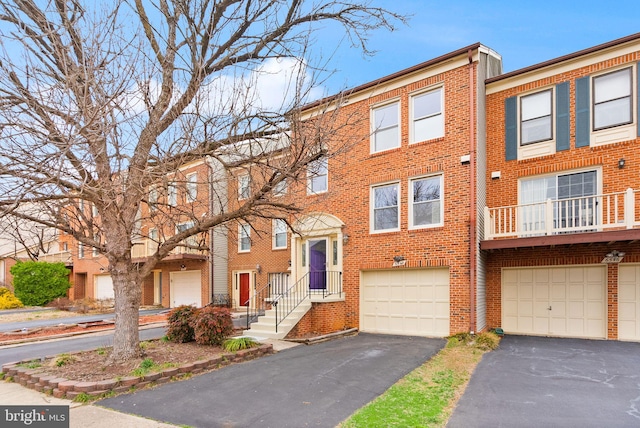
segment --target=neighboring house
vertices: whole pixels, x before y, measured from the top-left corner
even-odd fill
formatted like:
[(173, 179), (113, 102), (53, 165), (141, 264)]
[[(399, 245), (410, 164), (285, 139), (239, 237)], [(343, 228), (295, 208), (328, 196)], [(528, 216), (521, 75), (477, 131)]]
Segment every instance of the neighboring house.
[(487, 258), (487, 327), (503, 327), (506, 333), (640, 341), (640, 93), (640, 33), (492, 78), (486, 81), (487, 137), (486, 203), (485, 230), (481, 247)]
[[(501, 58), (489, 49), (477, 43), (305, 107), (302, 116), (313, 126), (340, 104), (338, 114), (348, 131), (340, 130), (323, 141), (330, 153), (341, 147), (349, 147), (337, 155), (319, 160), (308, 168), (307, 183), (296, 183), (306, 187), (300, 202), (305, 212), (288, 219), (294, 230), (289, 232), (278, 220), (238, 225), (237, 242), (229, 241), (229, 266), (234, 306), (253, 306), (266, 299), (272, 307), (246, 334), (277, 337), (331, 332), (354, 327), (366, 332), (444, 337), (458, 332), (479, 331), (486, 328), (484, 261), (477, 237), (480, 232), (485, 201), (485, 137), (484, 80), (501, 73)], [(250, 177), (230, 181), (230, 192), (241, 199)], [(269, 285), (267, 296), (260, 290)], [(294, 314), (284, 316), (295, 307)], [(276, 333), (276, 318), (280, 324)]]

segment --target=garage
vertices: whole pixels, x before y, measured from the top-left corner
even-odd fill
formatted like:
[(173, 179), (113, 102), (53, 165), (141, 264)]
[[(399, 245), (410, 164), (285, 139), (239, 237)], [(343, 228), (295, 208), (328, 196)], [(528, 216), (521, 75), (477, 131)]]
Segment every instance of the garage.
[(107, 274), (108, 275), (95, 275), (95, 298), (99, 300), (114, 299), (115, 293), (114, 294), (113, 282), (111, 276)]
[(449, 273), (448, 268), (436, 268), (432, 269), (402, 269), (379, 271), (363, 271), (361, 275), (361, 306), (360, 327), (362, 331), (376, 333), (421, 336), (445, 337), (449, 335), (450, 294), (449, 285)]
[(607, 273), (605, 264), (604, 265), (586, 266), (527, 268), (502, 269), (502, 327), (507, 334), (524, 334), (584, 338), (606, 338), (606, 283)]
[(640, 265), (628, 264), (620, 264), (618, 272), (618, 338), (621, 340), (636, 341), (640, 341)]
[(197, 270), (192, 271), (170, 272), (170, 291), (171, 307), (176, 307), (182, 305), (194, 305), (198, 307), (202, 306), (201, 299), (201, 273)]

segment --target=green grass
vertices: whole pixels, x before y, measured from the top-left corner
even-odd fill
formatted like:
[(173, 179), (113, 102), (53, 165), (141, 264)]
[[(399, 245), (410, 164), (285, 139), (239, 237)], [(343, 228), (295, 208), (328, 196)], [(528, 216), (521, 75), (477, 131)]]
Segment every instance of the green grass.
[(444, 427), (458, 399), (462, 394), (475, 367), (487, 350), (486, 339), (477, 340), (477, 338), (467, 337), (451, 337), (446, 347), (430, 360), (403, 378), (378, 398), (362, 408), (341, 424), (340, 428), (375, 428), (400, 427), (404, 428), (423, 427)]
[(150, 358), (146, 358), (140, 363), (139, 367), (133, 370), (130, 374), (132, 376), (141, 377), (150, 373), (160, 371), (166, 368), (173, 367), (177, 364), (171, 363), (157, 364)]
[(32, 369), (38, 368), (42, 366), (41, 362), (38, 360), (32, 360), (30, 361), (18, 364), (18, 367), (23, 367), (27, 368)]
[(226, 351), (231, 352), (235, 352), (239, 350), (246, 349), (259, 346), (258, 342), (249, 337), (238, 337), (236, 338), (228, 339), (224, 341), (222, 346)]

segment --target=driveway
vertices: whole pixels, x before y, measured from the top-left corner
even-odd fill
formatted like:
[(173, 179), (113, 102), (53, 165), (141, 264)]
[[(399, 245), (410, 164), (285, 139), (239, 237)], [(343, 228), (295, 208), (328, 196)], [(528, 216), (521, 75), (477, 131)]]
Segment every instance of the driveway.
[(503, 427), (621, 427), (640, 426), (640, 343), (516, 336), (507, 336), (502, 341), (498, 350), (485, 355), (472, 377), (468, 387), (449, 421), (448, 428)]
[(196, 427), (244, 427), (257, 426), (265, 428), (306, 427), (334, 427), (362, 406), (381, 394), (398, 380), (430, 358), (444, 346), (446, 340), (424, 338), (378, 335), (360, 333), (356, 335), (308, 346), (298, 346), (266, 357), (240, 364), (233, 365), (183, 381), (163, 385), (152, 389), (99, 401), (98, 405), (171, 423)]

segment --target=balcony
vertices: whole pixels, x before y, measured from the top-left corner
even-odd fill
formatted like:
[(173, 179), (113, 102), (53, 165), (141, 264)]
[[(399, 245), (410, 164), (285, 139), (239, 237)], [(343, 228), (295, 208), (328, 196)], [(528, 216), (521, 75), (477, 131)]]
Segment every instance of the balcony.
[[(132, 259), (144, 259), (151, 256), (157, 251), (158, 245), (156, 241), (149, 239), (143, 239), (134, 242), (131, 251)], [(182, 246), (178, 246), (171, 251), (163, 260), (195, 259), (206, 259), (207, 255), (205, 251)]]
[(545, 202), (492, 208), (484, 207), (484, 239), (481, 243), (481, 249), (512, 248), (530, 246), (619, 241), (640, 239), (640, 190), (629, 189), (624, 192), (613, 193), (557, 200), (550, 199)]
[(66, 264), (64, 265), (68, 265), (72, 264), (72, 254), (68, 251), (61, 251), (63, 252), (51, 253), (43, 254), (38, 257), (38, 261), (40, 261), (52, 263), (56, 263), (61, 262)]

